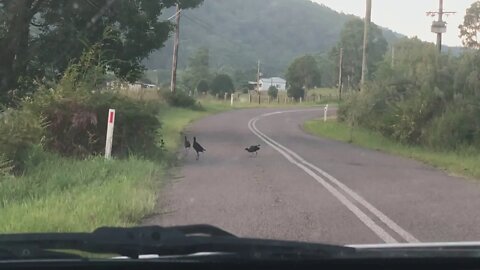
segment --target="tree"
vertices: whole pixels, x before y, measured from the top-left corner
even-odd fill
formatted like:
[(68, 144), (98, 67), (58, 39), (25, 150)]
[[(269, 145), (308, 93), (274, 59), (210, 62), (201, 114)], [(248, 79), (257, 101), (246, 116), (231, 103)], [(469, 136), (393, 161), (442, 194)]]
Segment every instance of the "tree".
[(286, 75), (287, 81), (289, 85), (295, 88), (305, 88), (310, 89), (316, 86), (320, 86), (320, 72), (318, 66), (314, 57), (310, 55), (306, 55), (299, 58), (295, 59), (288, 69)]
[(220, 74), (216, 76), (215, 77), (211, 84), (210, 90), (212, 95), (228, 93), (233, 93), (234, 89), (233, 81), (232, 80), (230, 76), (226, 74)]
[(462, 38), (462, 42), (464, 46), (469, 48), (480, 49), (480, 44), (478, 39), (478, 35), (480, 31), (480, 1), (475, 1), (471, 6), (471, 7), (466, 10), (466, 14), (464, 18), (464, 23), (459, 26), (460, 32), (460, 37)]
[[(156, 1), (152, 0), (136, 0), (122, 1), (100, 0), (76, 1), (19, 0), (8, 0), (0, 2), (0, 94), (5, 101), (7, 91), (17, 88), (20, 80), (30, 79), (32, 84), (35, 81), (58, 79), (70, 63), (78, 59), (89, 46), (102, 42), (102, 61), (106, 63), (109, 70), (114, 72), (118, 77), (131, 81), (138, 79), (142, 75), (143, 67), (141, 61), (145, 58), (154, 50), (162, 47), (172, 29), (171, 22), (158, 19), (163, 10), (176, 4), (175, 0)], [(204, 0), (181, 0), (180, 5), (184, 9), (198, 6)]]
[(206, 48), (200, 48), (194, 55), (189, 58), (189, 62), (188, 67), (182, 77), (183, 84), (188, 88), (191, 89), (195, 88), (199, 83), (202, 80), (208, 79), (210, 77), (209, 66), (209, 50)]
[(209, 86), (208, 81), (205, 80), (201, 80), (198, 84), (196, 88), (196, 90), (200, 93), (207, 92), (209, 90)]
[(304, 88), (301, 87), (297, 85), (292, 85), (288, 88), (287, 93), (287, 94), (289, 97), (293, 97), (295, 100), (299, 100), (299, 99), (304, 97), (305, 96), (305, 92)]
[(273, 86), (270, 86), (268, 90), (268, 94), (270, 97), (274, 99), (277, 98), (278, 94), (278, 90), (275, 86), (271, 85)]
[[(362, 61), (363, 45), (364, 23), (362, 19), (355, 18), (346, 23), (343, 28), (340, 36), (340, 40), (336, 46), (330, 51), (330, 58), (333, 63), (335, 63), (335, 70), (338, 70), (338, 60), (340, 49), (343, 48), (343, 78), (350, 81), (348, 82), (351, 87), (357, 87), (359, 84), (361, 79)], [(370, 26), (369, 36), (368, 59), (368, 71), (367, 78), (370, 78), (376, 69), (376, 64), (382, 60), (388, 48), (388, 44), (383, 35), (382, 31), (379, 27), (372, 23)]]

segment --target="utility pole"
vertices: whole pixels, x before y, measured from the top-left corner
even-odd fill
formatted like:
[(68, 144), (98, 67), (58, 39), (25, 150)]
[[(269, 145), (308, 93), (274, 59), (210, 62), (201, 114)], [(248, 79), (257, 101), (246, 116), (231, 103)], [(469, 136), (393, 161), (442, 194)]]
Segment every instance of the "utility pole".
[(342, 100), (342, 85), (343, 73), (343, 48), (340, 48), (339, 66), (339, 75), (338, 84), (339, 96), (339, 100)]
[(260, 60), (258, 60), (257, 69), (257, 89), (258, 99), (258, 103), (261, 104), (260, 87)]
[(363, 52), (362, 68), (361, 79), (361, 89), (363, 89), (365, 82), (366, 76), (368, 72), (368, 44), (369, 30), (371, 21), (372, 1), (373, 0), (366, 0), (366, 14), (364, 24), (364, 31)]
[[(439, 0), (439, 7), (438, 20), (439, 22), (443, 22), (443, 0)], [(438, 49), (440, 53), (442, 49), (442, 33), (437, 33), (437, 49)]]
[(392, 54), (391, 63), (391, 67), (394, 68), (395, 66), (395, 47), (396, 46), (392, 45)]
[(180, 26), (180, 12), (181, 12), (178, 2), (176, 5), (176, 16), (175, 14), (176, 19), (175, 30), (174, 44), (173, 57), (172, 65), (171, 86), (171, 92), (175, 92), (176, 90), (177, 72), (178, 54), (179, 46)]
[(434, 11), (426, 12), (427, 16), (436, 17), (434, 16), (438, 15), (438, 21), (434, 21), (432, 24), (431, 29), (432, 32), (437, 34), (437, 43), (436, 43), (438, 51), (441, 52), (442, 50), (442, 36), (447, 30), (446, 22), (444, 21), (443, 20), (443, 15), (449, 15), (457, 13), (455, 12), (448, 12), (444, 11), (444, 4), (443, 6), (444, 1), (443, 0), (439, 0), (439, 9), (438, 11)]

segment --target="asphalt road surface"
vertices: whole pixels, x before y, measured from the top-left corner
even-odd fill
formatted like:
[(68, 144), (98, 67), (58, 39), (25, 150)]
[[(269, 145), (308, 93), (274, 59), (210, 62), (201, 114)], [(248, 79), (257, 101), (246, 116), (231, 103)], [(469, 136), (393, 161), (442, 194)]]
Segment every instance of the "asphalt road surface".
[[(195, 135), (207, 151), (197, 162), (193, 151), (183, 157), (183, 165), (160, 193), (157, 215), (147, 219), (145, 223), (165, 226), (195, 224), (210, 224), (218, 226), (239, 236), (343, 244), (400, 243), (462, 241), (480, 241), (480, 182), (455, 177), (415, 161), (309, 135), (302, 130), (302, 125), (307, 119), (323, 117), (323, 109), (256, 109), (232, 111), (208, 117), (191, 125), (186, 132), (190, 137)], [(262, 148), (257, 157), (251, 157), (243, 148), (259, 143)]]

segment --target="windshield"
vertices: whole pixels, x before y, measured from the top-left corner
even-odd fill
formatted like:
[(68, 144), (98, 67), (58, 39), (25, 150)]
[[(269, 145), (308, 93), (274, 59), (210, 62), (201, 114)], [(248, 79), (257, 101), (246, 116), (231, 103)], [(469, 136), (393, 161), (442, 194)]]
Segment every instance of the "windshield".
[(100, 227), (212, 225), (238, 237), (353, 246), (387, 244), (447, 243), (480, 241), (480, 181), (480, 46), (479, 35), (480, 1), (468, 0), (391, 1), (323, 0), (116, 0), (24, 1), (0, 0), (0, 234), (90, 232)]

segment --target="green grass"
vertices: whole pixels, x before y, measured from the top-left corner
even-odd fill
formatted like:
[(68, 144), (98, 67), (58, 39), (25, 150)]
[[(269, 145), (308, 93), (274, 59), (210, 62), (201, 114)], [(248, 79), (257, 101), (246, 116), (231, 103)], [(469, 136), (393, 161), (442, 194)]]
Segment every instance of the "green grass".
[(480, 159), (480, 154), (469, 154), (454, 152), (440, 152), (418, 146), (410, 146), (401, 144), (393, 141), (385, 137), (378, 133), (363, 128), (355, 127), (353, 134), (353, 139), (351, 142), (350, 128), (347, 124), (334, 121), (325, 122), (317, 120), (313, 120), (305, 123), (303, 128), (310, 133), (319, 136), (340, 141), (347, 142), (367, 148), (377, 150), (418, 160), (437, 168), (444, 170), (452, 174), (480, 179), (480, 167), (478, 163)]
[(164, 171), (164, 167), (149, 161), (136, 159), (107, 161), (102, 158), (94, 158), (82, 161), (66, 159), (51, 155), (48, 159), (29, 171), (24, 176), (3, 180), (0, 184), (0, 192), (2, 200), (0, 210), (0, 232), (47, 232), (90, 231), (100, 226), (128, 226), (136, 224), (142, 217), (154, 209), (159, 182)]
[[(23, 176), (9, 176), (0, 178), (0, 233), (27, 232), (55, 232), (90, 231), (101, 226), (131, 226), (137, 224), (147, 215), (153, 212), (163, 182), (166, 177), (170, 162), (150, 161), (133, 157), (126, 160), (105, 160), (101, 157), (79, 160), (64, 158), (36, 149), (29, 158), (30, 164)], [(205, 104), (205, 110), (199, 111), (178, 108), (164, 107), (159, 116), (163, 123), (162, 132), (162, 137), (165, 141), (167, 149), (173, 152), (177, 149), (181, 141), (180, 132), (191, 122), (207, 115), (229, 109), (228, 106), (220, 104)]]

